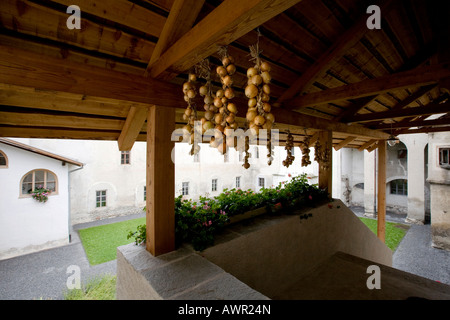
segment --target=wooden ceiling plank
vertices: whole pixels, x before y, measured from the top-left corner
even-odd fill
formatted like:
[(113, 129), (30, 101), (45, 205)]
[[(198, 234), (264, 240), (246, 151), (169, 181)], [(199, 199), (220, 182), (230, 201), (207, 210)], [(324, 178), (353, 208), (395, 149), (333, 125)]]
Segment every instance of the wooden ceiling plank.
[(335, 88), (324, 90), (316, 93), (312, 93), (294, 98), (286, 101), (285, 104), (287, 109), (303, 108), (311, 106), (343, 100), (354, 99), (387, 92), (391, 90), (406, 88), (413, 86), (433, 84), (442, 79), (450, 76), (450, 67), (448, 63), (443, 63), (438, 65), (424, 66), (411, 70), (397, 73), (373, 79), (364, 80), (357, 83), (350, 84)]
[(147, 108), (131, 107), (127, 118), (124, 124), (120, 135), (118, 139), (118, 145), (120, 151), (130, 151), (132, 148), (147, 118), (148, 110)]
[[(291, 85), (289, 89), (284, 92), (283, 95), (278, 98), (277, 103), (281, 103), (285, 101), (293, 98), (305, 88), (312, 84), (317, 76), (323, 72), (329, 69), (335, 59), (341, 57), (345, 52), (359, 41), (368, 30), (366, 25), (367, 17), (366, 15), (362, 15), (358, 21), (349, 29), (342, 34), (332, 45), (328, 50), (317, 59), (313, 65), (309, 68)], [(386, 10), (392, 0), (383, 1), (382, 7)]]
[(151, 67), (149, 73), (151, 77), (155, 78), (161, 75), (165, 71), (169, 69), (176, 73), (184, 72), (205, 58), (213, 54), (217, 49), (217, 45), (227, 45), (262, 24), (266, 21), (282, 12), (301, 1), (302, 0), (250, 0), (246, 1), (238, 0), (227, 0), (222, 3), (207, 16), (199, 22), (179, 40), (168, 49), (165, 52)]
[[(77, 0), (76, 3), (82, 11), (82, 13), (86, 13), (121, 24), (139, 31), (159, 38), (161, 30), (165, 24), (166, 18), (152, 11), (140, 6), (135, 5), (133, 2), (124, 0), (104, 0), (100, 1), (88, 0)], [(67, 7), (74, 4), (74, 0), (55, 0), (55, 2), (62, 4)]]
[(3, 27), (9, 30), (18, 32), (29, 35), (60, 42), (76, 46), (80, 48), (99, 52), (119, 57), (147, 63), (152, 53), (155, 44), (149, 40), (143, 39), (117, 29), (98, 24), (82, 18), (81, 30), (75, 29), (71, 30), (67, 28), (66, 23), (68, 16), (65, 12), (55, 11), (30, 1), (21, 1), (5, 0), (0, 7), (0, 17)]

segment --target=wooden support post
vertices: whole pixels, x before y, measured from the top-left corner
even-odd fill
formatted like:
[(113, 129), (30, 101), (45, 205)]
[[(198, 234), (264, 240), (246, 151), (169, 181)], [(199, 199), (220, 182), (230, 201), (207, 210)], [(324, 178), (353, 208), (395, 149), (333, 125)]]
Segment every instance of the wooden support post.
[(377, 235), (380, 240), (385, 242), (385, 227), (386, 205), (386, 162), (387, 153), (386, 140), (378, 140), (378, 178), (377, 213)]
[(171, 141), (171, 135), (175, 128), (175, 109), (156, 106), (149, 107), (147, 122), (147, 154), (146, 177), (146, 188), (147, 192), (146, 205), (146, 248), (154, 257), (175, 250), (175, 218), (174, 207), (175, 185), (175, 166), (171, 158), (171, 153), (175, 143)]
[(328, 162), (326, 163), (319, 163), (319, 188), (323, 189), (327, 189), (330, 198), (332, 194), (332, 131), (321, 131), (318, 139), (322, 147), (322, 150), (324, 153), (327, 149), (328, 156), (327, 158)]

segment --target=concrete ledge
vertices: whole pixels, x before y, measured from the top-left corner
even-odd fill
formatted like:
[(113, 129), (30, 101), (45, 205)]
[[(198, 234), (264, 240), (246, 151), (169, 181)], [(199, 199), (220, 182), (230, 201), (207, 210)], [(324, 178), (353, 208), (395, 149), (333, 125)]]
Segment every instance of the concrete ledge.
[(268, 298), (248, 286), (219, 267), (205, 259), (187, 246), (181, 248), (177, 250), (154, 258), (143, 246), (136, 246), (134, 243), (117, 248), (117, 288), (116, 295), (118, 300), (143, 300), (147, 299), (154, 300), (164, 299), (171, 300), (258, 300), (267, 300)]

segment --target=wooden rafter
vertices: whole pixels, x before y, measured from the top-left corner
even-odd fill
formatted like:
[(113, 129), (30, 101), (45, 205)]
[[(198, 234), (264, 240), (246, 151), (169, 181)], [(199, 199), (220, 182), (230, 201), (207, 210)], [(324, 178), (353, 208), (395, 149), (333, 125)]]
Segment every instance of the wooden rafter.
[(450, 107), (450, 101), (446, 101), (445, 103), (438, 103), (432, 102), (425, 106), (421, 107), (414, 107), (373, 113), (361, 114), (357, 115), (352, 118), (352, 122), (363, 122), (368, 121), (390, 119), (395, 118), (416, 116), (423, 115), (428, 115), (448, 112)]
[(406, 120), (391, 124), (381, 124), (374, 127), (376, 129), (391, 129), (389, 128), (396, 129), (402, 128), (419, 127), (424, 127), (441, 126), (450, 125), (450, 118), (442, 118), (444, 119), (426, 120), (422, 120), (414, 121)]
[(333, 148), (337, 151), (341, 149), (342, 148), (343, 148), (356, 139), (356, 137), (354, 136), (350, 136), (348, 137), (339, 143)]
[(175, 0), (171, 8), (170, 12), (154, 50), (151, 57), (145, 72), (146, 76), (153, 65), (167, 49), (183, 36), (187, 32), (191, 29), (204, 3), (204, 0)]
[(450, 68), (449, 63), (440, 64), (420, 67), (412, 70), (401, 72), (373, 79), (364, 80), (359, 82), (304, 95), (286, 101), (285, 104), (288, 109), (302, 108), (344, 100), (353, 99), (384, 93), (392, 90), (405, 88), (413, 86), (418, 86), (436, 83), (441, 79), (450, 76)]
[(130, 151), (140, 133), (143, 126), (147, 118), (147, 108), (131, 107), (128, 115), (127, 119), (123, 125), (121, 133), (118, 139), (118, 145), (120, 151)]
[(301, 1), (302, 0), (289, 0), (285, 1), (277, 0), (250, 0), (246, 1), (238, 0), (227, 0), (222, 3), (174, 44), (169, 48), (165, 52), (153, 65), (149, 72), (150, 76), (154, 78), (158, 77), (164, 72), (169, 69), (176, 73), (184, 72), (205, 58), (217, 51), (217, 45), (227, 45), (271, 18), (275, 16)]

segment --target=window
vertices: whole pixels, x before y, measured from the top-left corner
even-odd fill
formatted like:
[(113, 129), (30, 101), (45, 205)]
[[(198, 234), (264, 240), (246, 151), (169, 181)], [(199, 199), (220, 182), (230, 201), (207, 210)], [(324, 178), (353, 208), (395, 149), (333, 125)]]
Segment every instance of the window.
[(0, 168), (4, 168), (6, 167), (7, 169), (8, 165), (8, 160), (5, 154), (1, 151), (0, 152)]
[(25, 196), (29, 195), (37, 188), (45, 188), (49, 190), (53, 193), (57, 193), (57, 180), (55, 174), (47, 170), (42, 169), (40, 170), (34, 170), (28, 173), (22, 178), (21, 185), (21, 196)]
[(189, 195), (189, 182), (182, 182), (182, 195)]
[(407, 195), (407, 180), (405, 179), (398, 179), (390, 182), (390, 187), (391, 191), (389, 192), (392, 194), (403, 195)]
[(229, 152), (225, 152), (227, 153), (224, 153), (224, 161), (225, 163), (229, 162)]
[(450, 148), (440, 148), (439, 151), (439, 165), (444, 168), (449, 169), (450, 169)]
[(255, 150), (255, 158), (258, 159), (259, 159), (259, 149), (256, 145)]
[(260, 178), (262, 177), (258, 178), (258, 185), (260, 188), (264, 188), (265, 184), (265, 178)]
[(130, 151), (122, 151), (121, 154), (121, 164), (130, 164)]
[(144, 198), (143, 196), (145, 202), (146, 200), (146, 186), (144, 186)]
[(105, 190), (99, 190), (101, 191), (96, 191), (96, 207), (106, 207), (106, 195), (107, 191)]
[(237, 178), (236, 176), (235, 186), (236, 188), (240, 188), (241, 186), (240, 185), (240, 181), (241, 177), (239, 175)]
[(217, 185), (218, 179), (212, 179), (212, 184), (211, 191), (217, 191)]
[(196, 152), (198, 153), (194, 154), (193, 160), (195, 163), (199, 163), (200, 161), (200, 152)]

